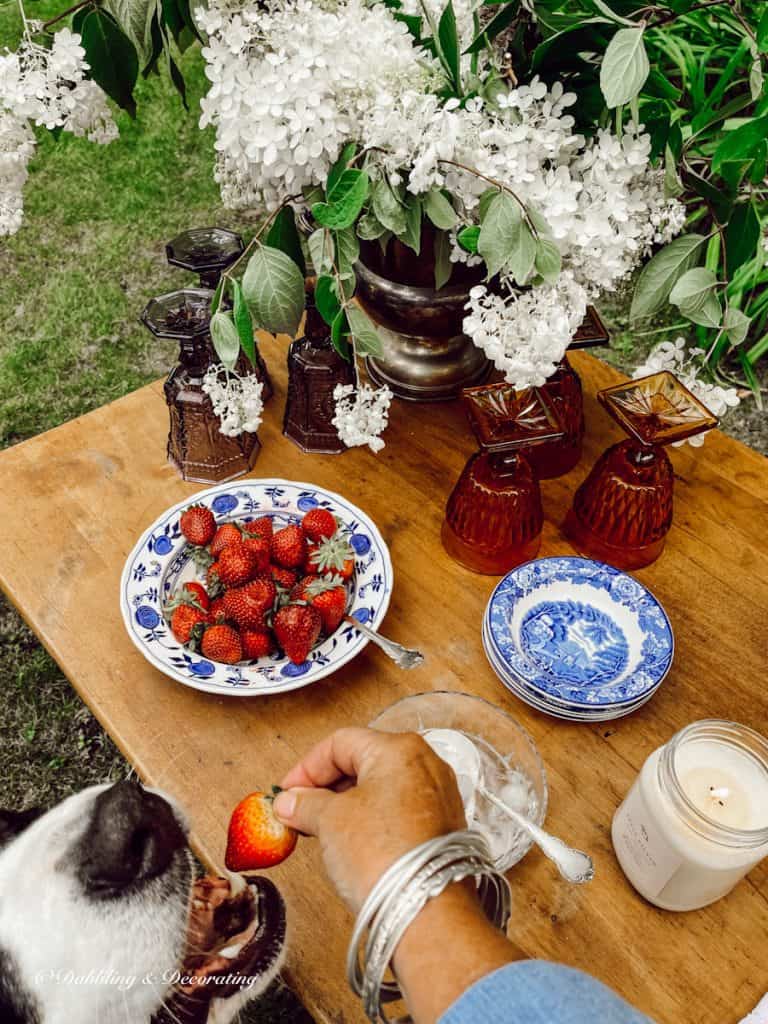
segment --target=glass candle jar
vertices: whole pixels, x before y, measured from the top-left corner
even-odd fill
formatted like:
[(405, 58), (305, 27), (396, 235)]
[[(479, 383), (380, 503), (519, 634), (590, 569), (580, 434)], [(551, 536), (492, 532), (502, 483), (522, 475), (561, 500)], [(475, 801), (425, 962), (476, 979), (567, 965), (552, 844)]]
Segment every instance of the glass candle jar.
[(768, 852), (768, 740), (750, 728), (728, 721), (706, 720), (690, 724), (648, 757), (634, 785), (614, 816), (612, 827), (613, 849), (626, 876), (639, 893), (656, 906), (672, 911), (686, 911), (703, 907), (725, 896)]

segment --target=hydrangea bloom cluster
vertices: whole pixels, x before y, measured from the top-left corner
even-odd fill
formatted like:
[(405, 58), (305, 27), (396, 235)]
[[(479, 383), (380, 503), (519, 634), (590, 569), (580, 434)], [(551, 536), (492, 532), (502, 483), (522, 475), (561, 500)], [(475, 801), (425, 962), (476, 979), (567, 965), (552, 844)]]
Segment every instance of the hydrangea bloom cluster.
[[(736, 388), (726, 388), (703, 379), (700, 375), (702, 368), (705, 351), (699, 348), (687, 350), (684, 338), (678, 337), (674, 342), (661, 342), (649, 354), (645, 363), (637, 367), (633, 374), (634, 379), (667, 370), (674, 373), (683, 384), (717, 417), (722, 417), (729, 409), (738, 406), (740, 401)], [(696, 447), (703, 445), (706, 434), (699, 434), (676, 444), (676, 446), (688, 443)]]
[(108, 143), (118, 135), (104, 92), (84, 75), (88, 68), (79, 35), (65, 28), (55, 33), (51, 48), (47, 49), (35, 43), (28, 31), (18, 51), (0, 53), (0, 235), (12, 234), (20, 228), (23, 211), (23, 189), (27, 176), (27, 165), (34, 152), (35, 142), (30, 125), (35, 124), (49, 129), (60, 128), (99, 143)]
[(241, 376), (234, 372), (226, 370), (223, 365), (213, 365), (207, 370), (203, 380), (202, 388), (211, 400), (214, 412), (220, 419), (220, 431), (224, 436), (233, 437), (245, 432), (256, 433), (261, 425), (263, 410), (263, 383), (253, 374)]
[(504, 296), (493, 293), (481, 285), (471, 289), (463, 329), (517, 388), (542, 385), (553, 373), (586, 313), (587, 291), (575, 278), (571, 270), (562, 272), (556, 284), (543, 286), (522, 292), (512, 289)]
[(368, 6), (361, 0), (352, 0), (338, 5), (301, 0), (284, 7), (252, 2), (234, 14), (221, 5), (195, 11), (198, 24), (210, 36), (203, 52), (211, 88), (202, 101), (201, 127), (216, 125), (217, 177), (225, 204), (233, 207), (262, 206), (272, 209), (286, 196), (324, 181), (345, 142), (358, 137), (359, 127), (372, 107), (384, 102), (389, 90), (422, 86), (425, 76), (406, 26), (393, 20), (384, 4)]
[(367, 445), (373, 453), (377, 453), (386, 445), (380, 435), (387, 428), (389, 407), (392, 399), (392, 391), (387, 386), (375, 389), (366, 384), (344, 385), (338, 384), (333, 391), (336, 404), (335, 415), (332, 422), (342, 442), (350, 447)]

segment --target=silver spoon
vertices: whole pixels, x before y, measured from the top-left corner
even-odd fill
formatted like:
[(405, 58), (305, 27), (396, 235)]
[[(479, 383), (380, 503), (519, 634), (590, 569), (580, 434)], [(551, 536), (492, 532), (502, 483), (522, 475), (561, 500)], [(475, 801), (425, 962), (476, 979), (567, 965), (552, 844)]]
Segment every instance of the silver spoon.
[(393, 660), (399, 668), (406, 670), (418, 667), (424, 660), (424, 656), (420, 651), (406, 648), (371, 629), (350, 615), (345, 615), (345, 621), (351, 624)]
[(518, 826), (526, 831), (542, 851), (557, 867), (562, 877), (569, 882), (576, 884), (586, 883), (594, 879), (594, 866), (591, 857), (587, 854), (569, 846), (562, 840), (548, 833), (526, 817), (510, 807), (487, 789), (480, 787), (480, 792), (493, 804), (508, 815)]

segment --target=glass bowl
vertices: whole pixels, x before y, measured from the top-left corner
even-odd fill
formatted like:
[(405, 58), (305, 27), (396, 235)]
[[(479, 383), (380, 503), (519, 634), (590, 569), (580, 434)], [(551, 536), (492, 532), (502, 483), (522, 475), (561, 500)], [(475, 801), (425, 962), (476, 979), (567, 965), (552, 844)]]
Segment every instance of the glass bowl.
[[(415, 732), (423, 734), (433, 730), (457, 730), (472, 740), (480, 755), (483, 787), (540, 826), (544, 823), (548, 801), (548, 790), (545, 769), (537, 749), (527, 731), (508, 714), (482, 698), (460, 692), (434, 691), (406, 697), (386, 708), (370, 724), (371, 728), (389, 732)], [(482, 790), (473, 787), (466, 776), (458, 778), (469, 826), (482, 832), (488, 840), (497, 870), (505, 871), (522, 859), (531, 847), (533, 840), (483, 795)], [(432, 736), (435, 742), (443, 737)]]

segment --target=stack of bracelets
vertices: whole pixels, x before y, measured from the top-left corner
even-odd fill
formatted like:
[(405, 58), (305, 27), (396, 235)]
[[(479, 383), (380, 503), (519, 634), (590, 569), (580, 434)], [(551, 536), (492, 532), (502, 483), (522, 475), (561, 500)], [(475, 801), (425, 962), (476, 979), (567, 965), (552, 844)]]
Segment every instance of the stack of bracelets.
[[(347, 959), (347, 978), (352, 989), (362, 1000), (365, 1013), (371, 1021), (389, 1022), (382, 1004), (400, 999), (401, 993), (396, 983), (383, 981), (397, 946), (406, 930), (427, 902), (441, 893), (448, 885), (472, 877), (479, 881), (478, 895), (485, 914), (496, 927), (506, 931), (511, 909), (511, 896), (508, 881), (495, 869), (487, 841), (479, 833), (467, 830), (444, 835), (422, 844), (399, 859), (384, 873), (369, 895), (358, 916), (350, 943)], [(361, 944), (366, 931), (367, 936), (361, 958)], [(401, 1018), (403, 1024), (411, 1018)]]

